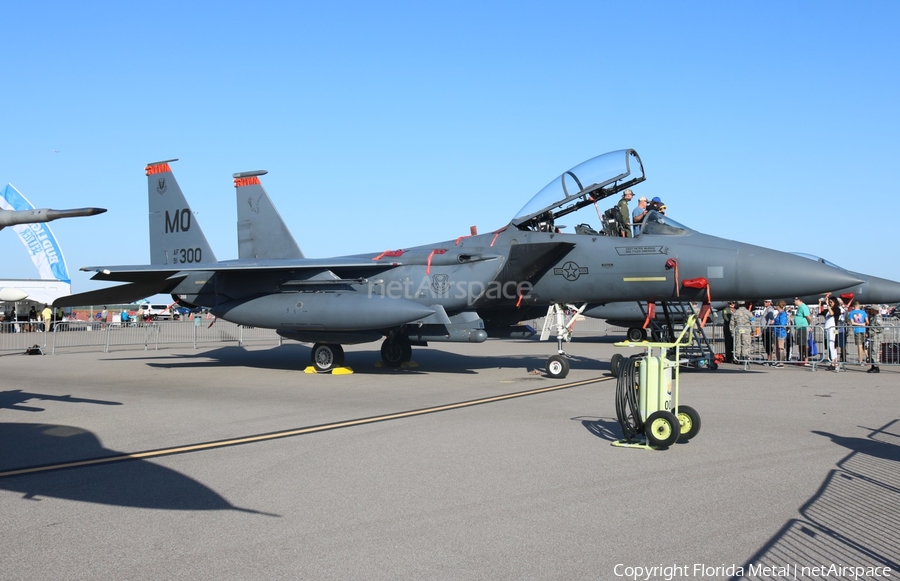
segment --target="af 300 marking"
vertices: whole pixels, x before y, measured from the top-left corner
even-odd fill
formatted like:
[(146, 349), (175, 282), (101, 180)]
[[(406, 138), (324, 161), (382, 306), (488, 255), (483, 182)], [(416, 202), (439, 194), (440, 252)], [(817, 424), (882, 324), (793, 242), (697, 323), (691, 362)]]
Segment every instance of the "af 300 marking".
[(177, 248), (172, 251), (172, 264), (183, 264), (198, 263), (202, 262), (202, 252), (201, 248)]

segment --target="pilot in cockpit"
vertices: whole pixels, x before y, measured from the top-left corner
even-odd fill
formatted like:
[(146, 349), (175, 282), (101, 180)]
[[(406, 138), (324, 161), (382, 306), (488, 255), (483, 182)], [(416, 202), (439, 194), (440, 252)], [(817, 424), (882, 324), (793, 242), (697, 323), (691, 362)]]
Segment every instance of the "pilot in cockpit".
[(552, 212), (547, 212), (542, 215), (538, 217), (537, 226), (538, 224), (538, 231), (543, 232), (557, 232), (554, 226), (554, 220)]

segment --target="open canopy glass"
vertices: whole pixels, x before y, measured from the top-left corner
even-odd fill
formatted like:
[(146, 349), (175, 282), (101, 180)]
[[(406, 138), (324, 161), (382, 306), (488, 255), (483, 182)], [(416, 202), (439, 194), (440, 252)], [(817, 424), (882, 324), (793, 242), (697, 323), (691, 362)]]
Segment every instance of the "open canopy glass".
[(538, 223), (552, 222), (556, 219), (597, 201), (615, 194), (646, 179), (641, 161), (636, 151), (631, 148), (607, 153), (588, 160), (567, 171), (552, 181), (532, 198), (513, 218), (512, 224), (521, 228), (536, 227)]

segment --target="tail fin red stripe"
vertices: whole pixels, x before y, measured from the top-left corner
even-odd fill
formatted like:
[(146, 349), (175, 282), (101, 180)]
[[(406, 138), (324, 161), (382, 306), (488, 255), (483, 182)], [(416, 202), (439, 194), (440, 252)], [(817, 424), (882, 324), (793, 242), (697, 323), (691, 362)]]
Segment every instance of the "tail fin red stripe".
[(235, 178), (234, 181), (235, 188), (253, 185), (261, 185), (259, 178), (255, 176), (250, 176), (252, 177)]
[(162, 163), (158, 164), (147, 165), (145, 169), (146, 171), (146, 175), (148, 176), (160, 173), (171, 172), (171, 169), (168, 163)]

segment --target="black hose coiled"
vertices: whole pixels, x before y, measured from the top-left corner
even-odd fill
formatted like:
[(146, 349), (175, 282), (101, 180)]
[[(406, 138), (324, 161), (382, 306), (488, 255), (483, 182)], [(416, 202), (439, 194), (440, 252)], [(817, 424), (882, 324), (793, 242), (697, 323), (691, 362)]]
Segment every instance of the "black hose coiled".
[(638, 364), (643, 359), (633, 358), (622, 359), (618, 367), (616, 398), (616, 411), (618, 420), (626, 440), (630, 441), (637, 435), (643, 433), (643, 422), (640, 415), (638, 400)]

